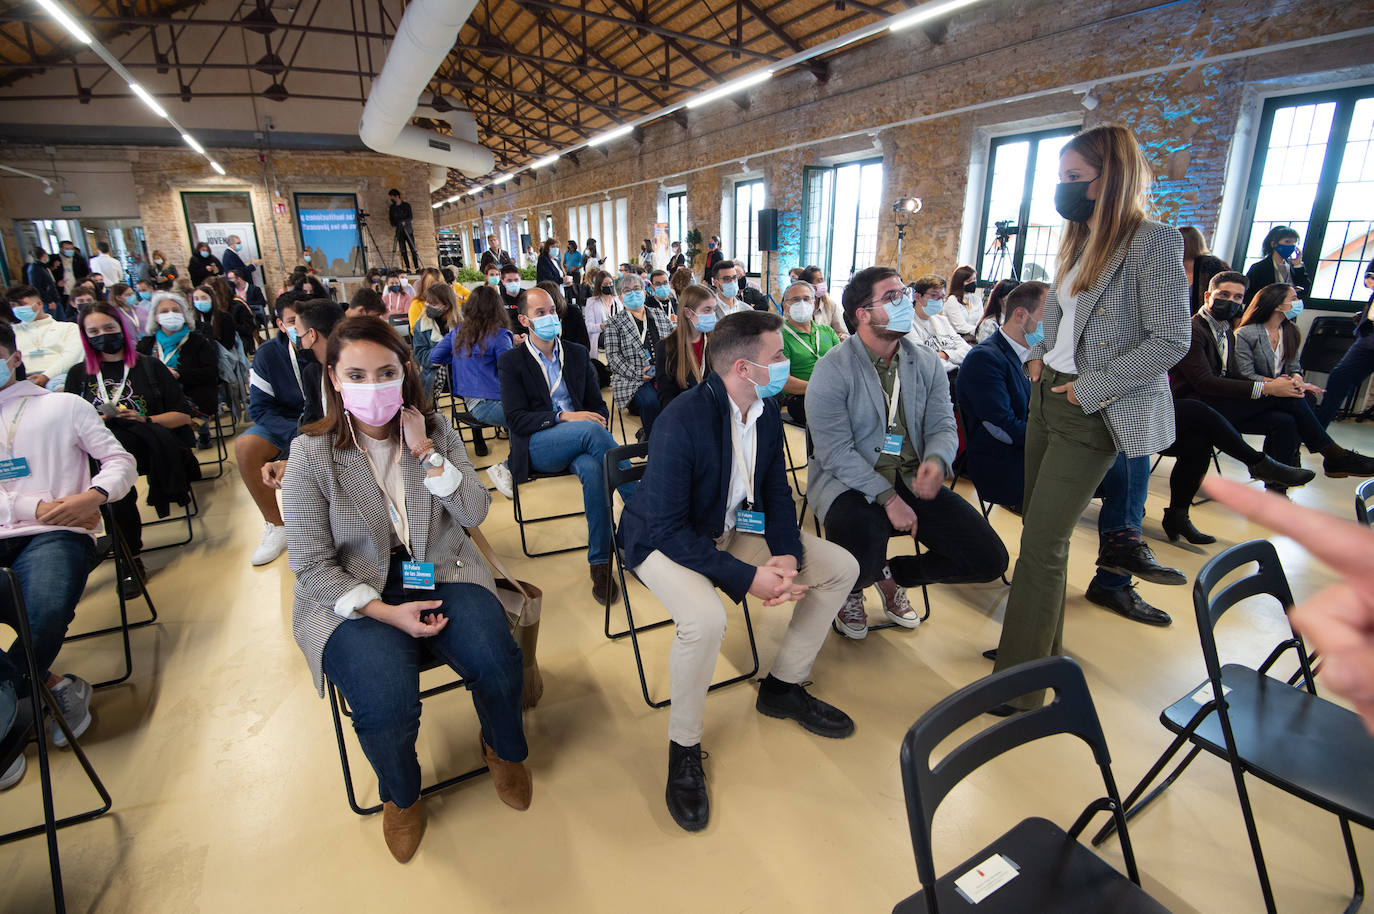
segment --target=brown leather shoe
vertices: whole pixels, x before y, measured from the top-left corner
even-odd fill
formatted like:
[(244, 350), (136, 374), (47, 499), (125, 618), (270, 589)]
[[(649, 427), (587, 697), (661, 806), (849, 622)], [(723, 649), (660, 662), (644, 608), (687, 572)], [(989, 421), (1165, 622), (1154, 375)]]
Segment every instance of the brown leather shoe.
[(492, 749), (480, 740), (483, 759), (490, 771), (497, 794), (502, 801), (514, 809), (522, 811), (528, 809), (532, 794), (532, 784), (530, 776), (523, 762), (511, 762), (500, 759)]
[(411, 859), (418, 847), (425, 829), (426, 821), (422, 801), (418, 800), (407, 809), (401, 809), (389, 800), (385, 802), (383, 808), (383, 835), (389, 850), (398, 862), (405, 863)]
[(620, 595), (618, 585), (614, 577), (609, 563), (602, 563), (589, 565), (592, 584), (592, 591), (594, 599), (600, 604), (604, 606), (619, 599)]

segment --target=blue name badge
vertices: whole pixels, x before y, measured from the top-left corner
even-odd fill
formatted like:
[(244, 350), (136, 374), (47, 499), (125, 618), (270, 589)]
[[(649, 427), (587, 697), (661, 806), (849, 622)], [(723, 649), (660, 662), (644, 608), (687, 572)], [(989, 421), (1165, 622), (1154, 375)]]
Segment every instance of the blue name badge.
[(435, 579), (434, 564), (426, 562), (404, 561), (402, 565), (402, 584), (407, 589), (420, 589), (431, 590), (435, 589)]
[(895, 433), (890, 433), (885, 435), (884, 441), (882, 449), (882, 453), (888, 455), (900, 455), (903, 442), (903, 436)]
[(741, 508), (736, 513), (736, 529), (743, 533), (758, 534), (765, 534), (765, 520), (763, 512), (748, 510)]
[(4, 481), (25, 478), (31, 475), (27, 460), (21, 457), (12, 459), (0, 460), (0, 481)]

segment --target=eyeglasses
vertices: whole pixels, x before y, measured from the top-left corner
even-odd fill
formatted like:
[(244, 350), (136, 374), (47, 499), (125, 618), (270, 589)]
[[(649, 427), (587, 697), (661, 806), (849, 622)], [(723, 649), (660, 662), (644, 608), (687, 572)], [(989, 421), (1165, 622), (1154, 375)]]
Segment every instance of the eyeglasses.
[(898, 303), (904, 296), (906, 289), (901, 288), (892, 290), (880, 298), (874, 299), (873, 302), (866, 306), (867, 308), (884, 307), (889, 305)]

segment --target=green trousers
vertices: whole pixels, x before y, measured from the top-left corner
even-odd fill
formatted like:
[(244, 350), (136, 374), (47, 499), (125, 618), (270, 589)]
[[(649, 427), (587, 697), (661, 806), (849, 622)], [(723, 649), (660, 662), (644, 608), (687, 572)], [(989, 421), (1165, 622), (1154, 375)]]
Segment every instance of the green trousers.
[[(1051, 388), (1076, 380), (1074, 375), (1061, 374), (1045, 366), (1040, 381), (1033, 385), (1026, 433), (1023, 529), (994, 671), (1061, 653), (1069, 537), (1118, 452), (1103, 415), (1086, 413), (1068, 401), (1066, 393), (1052, 393)], [(1043, 694), (1037, 693), (1011, 703), (1026, 710), (1043, 704)]]

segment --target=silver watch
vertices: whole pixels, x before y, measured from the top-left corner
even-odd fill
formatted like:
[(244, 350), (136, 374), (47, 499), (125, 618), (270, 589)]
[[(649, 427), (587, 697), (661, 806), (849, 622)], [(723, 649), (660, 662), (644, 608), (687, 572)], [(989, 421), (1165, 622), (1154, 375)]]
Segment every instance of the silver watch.
[(428, 466), (432, 468), (442, 468), (445, 464), (445, 460), (443, 456), (436, 451), (432, 451), (429, 455), (425, 457), (423, 462)]

